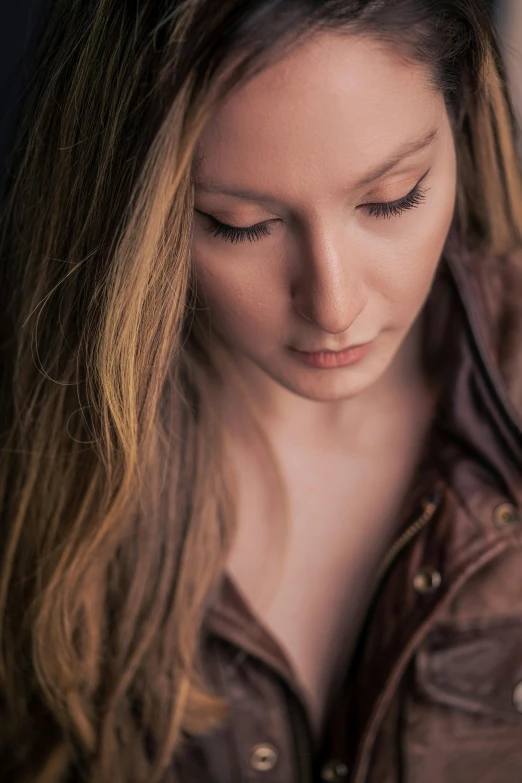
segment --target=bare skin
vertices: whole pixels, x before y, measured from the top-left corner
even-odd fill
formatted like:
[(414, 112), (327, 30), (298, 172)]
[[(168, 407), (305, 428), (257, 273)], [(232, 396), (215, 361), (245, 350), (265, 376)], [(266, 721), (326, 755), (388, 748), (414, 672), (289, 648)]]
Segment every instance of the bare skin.
[[(421, 343), (423, 309), (452, 219), (456, 182), (455, 149), (444, 102), (423, 71), (370, 39), (326, 33), (305, 44), (232, 95), (208, 123), (200, 143), (196, 175), (194, 255), (200, 294), (208, 307), (213, 325), (243, 383), (250, 403), (270, 442), (279, 465), (288, 502), (288, 537), (281, 574), (274, 565), (280, 544), (281, 505), (265, 455), (257, 447), (243, 403), (233, 382), (225, 383), (222, 404), (238, 487), (238, 532), (229, 562), (229, 571), (258, 616), (281, 643), (308, 693), (311, 713), (318, 728), (342, 665), (346, 665), (378, 564), (396, 529), (398, 512), (432, 416), (437, 393), (424, 371)], [(354, 364), (326, 369), (308, 366), (293, 351), (335, 351), (370, 340), (369, 351)], [(213, 218), (235, 227), (264, 226), (244, 241), (233, 242), (212, 233)], [(385, 217), (371, 205), (400, 201), (417, 186), (422, 195)], [(267, 582), (280, 578), (275, 596), (267, 603)], [(375, 177), (376, 171), (395, 156), (395, 166)], [(244, 191), (241, 196), (222, 192), (231, 189)]]

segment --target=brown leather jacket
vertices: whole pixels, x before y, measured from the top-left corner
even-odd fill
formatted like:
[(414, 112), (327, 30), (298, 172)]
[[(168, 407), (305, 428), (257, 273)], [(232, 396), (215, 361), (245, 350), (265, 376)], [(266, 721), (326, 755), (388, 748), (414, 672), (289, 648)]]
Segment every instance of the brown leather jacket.
[[(507, 338), (502, 338), (502, 301), (497, 302), (497, 317), (487, 299), (494, 299), (493, 282), (481, 286), (472, 258), (463, 253), (442, 261), (426, 306), (430, 315), (429, 339), (433, 356), (443, 356), (440, 403), (425, 451), (406, 498), (397, 539), (383, 562), (361, 632), (321, 738), (313, 735), (303, 696), (292, 667), (275, 640), (253, 615), (232, 582), (226, 578), (207, 620), (202, 662), (215, 689), (229, 700), (231, 711), (227, 724), (212, 735), (187, 740), (172, 769), (180, 783), (314, 783), (325, 780), (359, 783), (520, 783), (522, 776), (522, 420), (512, 392), (522, 377), (522, 353), (512, 365), (509, 384), (499, 369), (499, 355), (508, 353)], [(522, 330), (509, 338), (512, 348), (522, 345)]]

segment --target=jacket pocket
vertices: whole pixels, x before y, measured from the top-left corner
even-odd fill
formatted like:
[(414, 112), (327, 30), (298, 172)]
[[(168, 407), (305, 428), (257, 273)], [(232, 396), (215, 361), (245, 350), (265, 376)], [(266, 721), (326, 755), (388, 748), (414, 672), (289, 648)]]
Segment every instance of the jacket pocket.
[(417, 653), (412, 666), (410, 685), (404, 707), (403, 739), (404, 783), (469, 783), (520, 783), (522, 779), (522, 620), (508, 618), (463, 626), (441, 625), (431, 632)]

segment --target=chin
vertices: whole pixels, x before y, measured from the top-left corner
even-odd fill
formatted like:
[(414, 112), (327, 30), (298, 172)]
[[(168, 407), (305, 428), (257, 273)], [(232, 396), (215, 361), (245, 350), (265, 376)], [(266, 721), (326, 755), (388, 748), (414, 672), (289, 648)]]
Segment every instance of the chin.
[(317, 371), (322, 373), (324, 377), (311, 377), (304, 379), (278, 379), (280, 383), (293, 393), (303, 398), (318, 402), (335, 402), (344, 400), (354, 397), (363, 392), (375, 383), (378, 378), (377, 373), (370, 372), (367, 368), (358, 370), (351, 368), (346, 368), (344, 374), (341, 368), (335, 370)]

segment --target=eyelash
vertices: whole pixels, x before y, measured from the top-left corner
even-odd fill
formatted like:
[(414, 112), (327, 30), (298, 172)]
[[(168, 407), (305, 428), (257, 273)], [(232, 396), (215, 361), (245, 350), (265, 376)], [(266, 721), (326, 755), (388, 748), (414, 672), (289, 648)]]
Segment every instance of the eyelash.
[[(215, 237), (221, 237), (226, 241), (236, 244), (246, 240), (253, 242), (270, 235), (271, 231), (267, 223), (261, 223), (248, 227), (235, 227), (223, 223), (212, 216), (205, 213), (200, 213), (209, 220), (209, 225), (205, 227), (205, 231)], [(364, 205), (368, 210), (368, 214), (373, 217), (387, 219), (400, 215), (404, 212), (418, 206), (425, 200), (427, 189), (420, 189), (420, 183), (428, 172), (421, 179), (407, 195), (398, 200)]]

